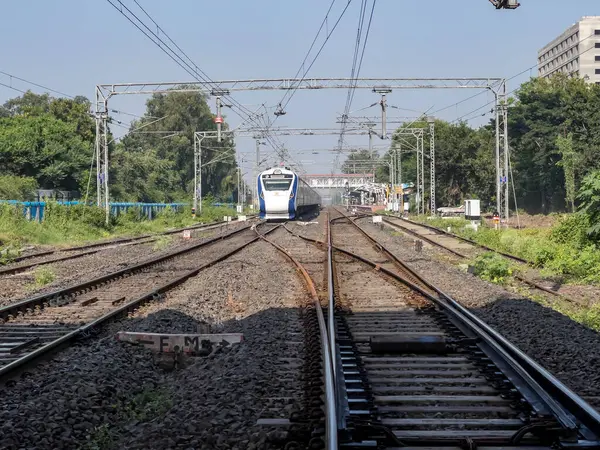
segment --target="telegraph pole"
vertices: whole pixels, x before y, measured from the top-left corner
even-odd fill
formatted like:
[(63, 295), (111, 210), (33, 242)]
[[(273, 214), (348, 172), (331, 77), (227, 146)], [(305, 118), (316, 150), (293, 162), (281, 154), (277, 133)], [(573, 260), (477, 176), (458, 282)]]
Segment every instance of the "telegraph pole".
[(436, 207), (435, 190), (436, 186), (435, 173), (435, 118), (429, 115), (428, 119), (430, 134), (430, 197), (431, 195), (430, 201), (431, 215), (436, 215)]

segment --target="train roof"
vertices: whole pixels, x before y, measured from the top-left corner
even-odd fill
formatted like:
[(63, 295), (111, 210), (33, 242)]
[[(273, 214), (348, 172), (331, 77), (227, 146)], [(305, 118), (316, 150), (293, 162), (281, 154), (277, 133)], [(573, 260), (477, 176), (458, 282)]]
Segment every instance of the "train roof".
[(260, 175), (267, 174), (290, 174), (297, 175), (296, 173), (288, 168), (282, 167), (274, 167), (263, 171)]

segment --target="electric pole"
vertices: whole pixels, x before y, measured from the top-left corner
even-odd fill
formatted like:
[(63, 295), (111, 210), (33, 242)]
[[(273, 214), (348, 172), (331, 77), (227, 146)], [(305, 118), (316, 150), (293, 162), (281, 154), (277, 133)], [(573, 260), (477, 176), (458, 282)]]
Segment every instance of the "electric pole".
[(417, 143), (416, 163), (417, 175), (417, 185), (416, 204), (417, 214), (420, 214), (420, 208), (422, 192), (421, 189), (421, 179), (420, 156), (421, 151), (422, 153), (423, 145), (418, 138)]
[(239, 209), (240, 201), (240, 173), (241, 169), (238, 163), (237, 178), (237, 204), (238, 208), (236, 209)]
[(217, 116), (215, 119), (215, 121), (217, 125), (217, 142), (221, 143), (222, 137), (221, 139), (222, 123), (222, 119), (221, 110), (222, 108), (221, 97), (217, 95), (216, 100)]
[(392, 89), (382, 87), (379, 88), (375, 87), (372, 92), (381, 94), (381, 99), (380, 103), (382, 111), (382, 134), (381, 138), (385, 140), (387, 133), (386, 129), (387, 125), (387, 112), (386, 114), (387, 107), (386, 98), (386, 94), (392, 92)]
[(430, 138), (430, 197), (431, 195), (430, 201), (431, 215), (436, 215), (436, 201), (435, 197), (436, 193), (435, 190), (436, 186), (435, 173), (435, 117), (429, 116), (427, 120), (429, 124)]
[(256, 155), (254, 175), (254, 181), (252, 185), (253, 187), (253, 202), (254, 208), (258, 209), (259, 204), (258, 189), (258, 177), (259, 173), (260, 155), (260, 147), (261, 143), (259, 138), (256, 138)]
[(399, 206), (399, 213), (403, 215), (404, 209), (404, 197), (402, 183), (402, 159), (401, 161), (402, 155), (401, 157), (402, 153), (401, 143), (399, 143), (399, 146), (397, 150), (398, 152), (397, 164), (398, 166), (398, 183), (400, 187), (401, 190)]

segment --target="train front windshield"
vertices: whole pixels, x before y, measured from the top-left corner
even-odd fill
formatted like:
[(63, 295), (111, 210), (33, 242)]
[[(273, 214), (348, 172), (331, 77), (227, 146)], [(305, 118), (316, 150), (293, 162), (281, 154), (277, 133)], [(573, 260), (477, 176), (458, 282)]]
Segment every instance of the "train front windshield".
[(292, 181), (292, 176), (287, 176), (279, 178), (273, 175), (269, 176), (264, 176), (262, 182), (263, 180), (264, 189), (267, 191), (289, 191)]

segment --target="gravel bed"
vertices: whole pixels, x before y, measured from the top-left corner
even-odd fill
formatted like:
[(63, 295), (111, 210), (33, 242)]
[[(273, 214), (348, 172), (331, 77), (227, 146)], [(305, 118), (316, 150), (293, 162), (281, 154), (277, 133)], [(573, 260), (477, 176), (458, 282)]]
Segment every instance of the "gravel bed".
[[(120, 246), (104, 249), (96, 253), (74, 259), (32, 268), (25, 272), (0, 277), (0, 306), (5, 306), (23, 298), (60, 289), (85, 280), (89, 280), (135, 264), (202, 241), (238, 228), (244, 224), (233, 223), (226, 227), (203, 231), (201, 230), (195, 232), (195, 238), (185, 241), (181, 236), (165, 237), (163, 244), (155, 242), (145, 244)], [(43, 271), (52, 273), (55, 280), (39, 288), (35, 282), (35, 275)]]
[[(284, 431), (255, 426), (259, 417), (286, 417), (299, 408), (303, 393), (299, 369), (293, 364), (301, 364), (303, 359), (302, 330), (300, 305), (308, 300), (304, 287), (292, 265), (267, 243), (257, 242), (229, 259), (206, 270), (172, 291), (162, 301), (142, 307), (133, 317), (108, 326), (103, 337), (67, 349), (52, 361), (32, 370), (29, 376), (0, 391), (0, 432), (3, 436), (1, 448), (65, 448), (163, 449), (170, 448), (228, 449), (260, 449), (283, 448)], [(183, 368), (171, 372), (169, 364), (140, 347), (116, 342), (112, 336), (118, 330), (157, 332), (205, 332), (208, 326), (211, 332), (242, 332), (245, 336), (242, 344), (220, 348), (208, 357), (186, 358)]]
[(309, 238), (324, 241), (326, 237), (325, 232), (325, 226), (327, 219), (327, 215), (325, 212), (321, 211), (318, 216), (308, 218), (305, 220), (297, 220), (289, 222), (287, 226), (291, 231)]
[(288, 343), (301, 340), (300, 305), (308, 300), (304, 287), (292, 265), (267, 243), (258, 242), (229, 259), (225, 262), (207, 270), (170, 294), (164, 303), (151, 305), (142, 312), (144, 316), (131, 321), (130, 326), (137, 331), (151, 331), (164, 328), (164, 323), (156, 324), (153, 318), (154, 311), (167, 309), (194, 319), (192, 323), (180, 322), (186, 331), (193, 331), (197, 323), (210, 323), (212, 332), (243, 332), (244, 342), (208, 359), (200, 359), (184, 370), (164, 379), (164, 383), (172, 389), (174, 406), (158, 421), (135, 424), (124, 433), (119, 443), (118, 448), (156, 448), (243, 449), (282, 448), (279, 442), (284, 433), (255, 425), (259, 417), (287, 417), (295, 410), (299, 409), (303, 391), (299, 371), (286, 369), (286, 358), (303, 358), (302, 346)]
[(435, 285), (470, 309), (581, 396), (599, 398), (590, 402), (600, 408), (600, 334), (551, 309), (462, 271), (458, 267), (439, 261), (441, 250), (425, 249), (419, 254), (414, 249), (413, 238), (392, 235), (389, 227), (383, 230), (361, 218), (357, 223), (408, 265), (422, 274)]
[[(327, 283), (325, 267), (327, 259), (327, 253), (314, 245), (299, 238), (291, 234), (283, 228), (275, 232), (268, 238), (288, 251), (304, 266), (314, 283), (317, 291), (323, 293), (327, 293)], [(303, 236), (306, 235), (301, 231), (295, 231), (288, 225), (290, 230)]]

